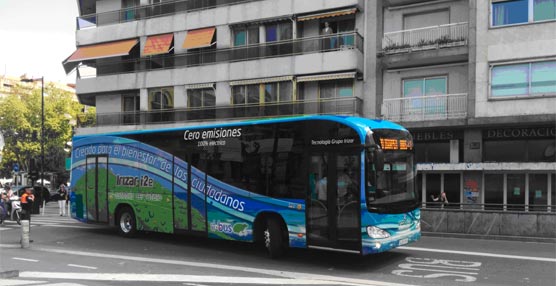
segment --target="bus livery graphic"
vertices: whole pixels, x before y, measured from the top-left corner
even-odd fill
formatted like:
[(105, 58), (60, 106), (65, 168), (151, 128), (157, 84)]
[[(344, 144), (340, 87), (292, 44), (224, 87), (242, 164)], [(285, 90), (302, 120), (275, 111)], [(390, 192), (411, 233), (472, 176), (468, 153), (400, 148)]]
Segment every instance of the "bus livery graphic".
[[(390, 122), (352, 117), (330, 116), (306, 116), (300, 117), (242, 122), (220, 125), (76, 136), (73, 143), (71, 178), (71, 216), (84, 223), (103, 223), (131, 229), (124, 230), (153, 231), (166, 233), (193, 232), (212, 238), (243, 241), (260, 241), (275, 254), (281, 250), (273, 242), (300, 248), (311, 247), (367, 254), (381, 252), (418, 240), (420, 236), (420, 215), (414, 184), (412, 141), (408, 131)], [(121, 216), (126, 212), (130, 213), (131, 223)]]

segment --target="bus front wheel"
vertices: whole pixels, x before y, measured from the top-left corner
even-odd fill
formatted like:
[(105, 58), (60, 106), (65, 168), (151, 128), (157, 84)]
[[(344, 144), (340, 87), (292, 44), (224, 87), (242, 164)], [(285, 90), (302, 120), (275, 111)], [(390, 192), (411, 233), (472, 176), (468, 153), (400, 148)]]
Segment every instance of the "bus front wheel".
[(268, 253), (271, 258), (278, 258), (284, 255), (285, 251), (284, 241), (282, 233), (282, 228), (279, 221), (273, 218), (269, 218), (266, 223), (266, 226), (263, 233), (263, 239), (264, 245)]
[(129, 207), (123, 207), (119, 212), (117, 223), (118, 233), (124, 237), (133, 237), (136, 233), (136, 223), (135, 216), (133, 210)]

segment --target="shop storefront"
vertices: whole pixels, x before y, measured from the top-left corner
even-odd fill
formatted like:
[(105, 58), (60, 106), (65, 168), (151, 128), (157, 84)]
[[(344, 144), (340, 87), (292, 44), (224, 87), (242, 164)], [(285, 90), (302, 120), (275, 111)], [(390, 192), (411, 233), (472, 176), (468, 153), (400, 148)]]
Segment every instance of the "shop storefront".
[[(476, 130), (472, 132), (452, 131), (423, 131), (413, 132), (415, 143), (418, 178), (418, 187), (422, 196), (422, 201), (426, 208), (450, 208), (461, 209), (465, 208), (506, 211), (525, 211), (556, 212), (556, 196), (556, 126), (535, 126), (523, 128), (495, 128)], [(476, 152), (480, 151), (482, 160), (478, 162), (465, 162), (465, 152)], [(437, 199), (443, 191), (449, 204), (441, 204)], [(472, 140), (465, 140), (468, 134), (474, 134)]]

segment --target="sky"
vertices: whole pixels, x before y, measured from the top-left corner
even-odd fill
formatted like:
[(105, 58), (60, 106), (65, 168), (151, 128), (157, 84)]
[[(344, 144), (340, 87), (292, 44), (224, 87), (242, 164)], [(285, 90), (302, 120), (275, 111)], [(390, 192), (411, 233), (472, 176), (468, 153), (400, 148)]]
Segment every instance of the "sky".
[(0, 0), (0, 74), (15, 77), (27, 74), (29, 78), (37, 78), (43, 76), (47, 82), (75, 83), (76, 76), (75, 72), (66, 75), (61, 62), (73, 53), (76, 48), (75, 41), (76, 19), (78, 15), (77, 0)]

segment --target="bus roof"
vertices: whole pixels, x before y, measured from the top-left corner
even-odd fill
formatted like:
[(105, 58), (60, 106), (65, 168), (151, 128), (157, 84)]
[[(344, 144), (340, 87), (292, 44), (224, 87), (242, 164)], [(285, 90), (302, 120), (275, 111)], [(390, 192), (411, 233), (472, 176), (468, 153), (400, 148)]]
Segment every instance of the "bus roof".
[(78, 139), (96, 136), (100, 135), (105, 136), (133, 135), (140, 134), (153, 134), (163, 132), (182, 131), (189, 130), (213, 128), (221, 128), (261, 124), (284, 123), (289, 122), (313, 120), (324, 120), (333, 121), (344, 124), (351, 127), (357, 131), (363, 142), (366, 135), (367, 128), (374, 129), (390, 129), (407, 131), (404, 127), (392, 122), (384, 120), (359, 117), (335, 115), (308, 115), (304, 116), (299, 116), (259, 119), (240, 121), (230, 123), (218, 124), (195, 125), (191, 125), (180, 127), (156, 129), (140, 130), (91, 134), (74, 136), (74, 139)]

